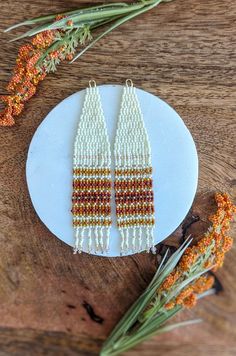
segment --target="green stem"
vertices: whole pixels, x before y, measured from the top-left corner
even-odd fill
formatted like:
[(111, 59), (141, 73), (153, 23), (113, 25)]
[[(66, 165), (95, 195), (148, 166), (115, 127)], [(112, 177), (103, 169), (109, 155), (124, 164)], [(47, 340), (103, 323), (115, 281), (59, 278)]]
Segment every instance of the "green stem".
[(111, 356), (119, 354), (133, 347), (151, 337), (171, 330), (169, 326), (161, 328), (159, 327), (175, 316), (183, 307), (176, 307), (165, 315), (160, 316), (158, 319), (158, 323), (155, 323), (155, 325), (151, 325), (143, 331), (139, 330), (141, 329), (136, 330), (134, 334), (123, 336), (114, 343), (111, 342), (105, 346), (103, 346), (100, 356), (104, 356), (107, 355)]
[(134, 339), (133, 341), (122, 346), (114, 352), (112, 350), (104, 353), (102, 351), (100, 355), (101, 356), (113, 356), (121, 354), (121, 353), (130, 349), (142, 342), (155, 335), (159, 335), (164, 333), (169, 332), (177, 328), (178, 328), (195, 324), (202, 322), (202, 320), (200, 319), (196, 319), (194, 320), (190, 320), (178, 323), (176, 323), (172, 325), (165, 326), (155, 331), (147, 336), (145, 336), (135, 341)]

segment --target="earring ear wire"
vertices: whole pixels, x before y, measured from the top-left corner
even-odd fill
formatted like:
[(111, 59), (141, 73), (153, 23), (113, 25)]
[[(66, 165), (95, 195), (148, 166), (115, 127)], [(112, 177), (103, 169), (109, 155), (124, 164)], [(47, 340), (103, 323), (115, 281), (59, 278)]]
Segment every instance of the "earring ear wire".
[(96, 87), (96, 81), (94, 80), (89, 80), (89, 86), (90, 88), (95, 87)]
[(129, 87), (133, 87), (133, 81), (130, 79), (126, 79), (126, 86)]

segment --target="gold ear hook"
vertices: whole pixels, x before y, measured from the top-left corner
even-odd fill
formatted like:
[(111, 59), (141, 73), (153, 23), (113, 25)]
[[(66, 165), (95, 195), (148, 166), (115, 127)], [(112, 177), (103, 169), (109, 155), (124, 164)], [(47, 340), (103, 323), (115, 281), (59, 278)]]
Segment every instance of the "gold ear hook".
[(89, 86), (90, 88), (95, 87), (96, 87), (96, 81), (94, 80), (90, 80), (89, 82)]
[(126, 82), (126, 86), (129, 87), (133, 87), (133, 83), (131, 79), (127, 79)]

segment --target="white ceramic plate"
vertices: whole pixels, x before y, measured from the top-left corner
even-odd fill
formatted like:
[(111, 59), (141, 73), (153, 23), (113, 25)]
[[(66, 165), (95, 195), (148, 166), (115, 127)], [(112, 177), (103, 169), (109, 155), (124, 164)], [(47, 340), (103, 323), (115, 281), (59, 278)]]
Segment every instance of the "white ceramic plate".
[[(66, 243), (72, 246), (74, 242), (71, 211), (72, 177), (72, 163), (73, 147), (77, 126), (81, 111), (85, 94), (84, 89), (70, 96), (58, 104), (46, 117), (36, 131), (29, 148), (26, 169), (28, 187), (32, 202), (39, 217), (52, 233)], [(177, 113), (165, 102), (153, 95), (137, 88), (137, 93), (143, 114), (151, 145), (152, 153), (156, 224), (154, 234), (156, 244), (170, 235), (181, 223), (191, 207), (196, 192), (198, 177), (198, 159), (195, 144), (189, 131)], [(106, 120), (112, 147), (114, 140), (115, 131), (123, 87), (116, 85), (104, 85), (99, 87)], [(102, 255), (107, 257), (120, 256), (120, 243), (118, 231), (116, 225), (114, 195), (113, 193), (112, 206), (112, 213), (113, 225), (111, 229), (110, 249), (108, 253)]]

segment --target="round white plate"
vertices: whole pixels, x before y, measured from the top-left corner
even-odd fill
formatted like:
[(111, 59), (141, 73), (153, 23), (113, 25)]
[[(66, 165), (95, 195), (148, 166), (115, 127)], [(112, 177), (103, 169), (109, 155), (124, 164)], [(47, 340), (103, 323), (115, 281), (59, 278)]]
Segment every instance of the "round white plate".
[[(71, 209), (72, 179), (72, 163), (73, 147), (77, 126), (81, 111), (85, 94), (84, 89), (70, 96), (58, 104), (45, 118), (36, 131), (29, 148), (26, 169), (27, 183), (33, 205), (39, 217), (52, 233), (67, 244), (73, 246), (74, 242)], [(195, 144), (189, 131), (177, 113), (165, 102), (153, 95), (137, 88), (137, 94), (139, 99), (150, 141), (152, 152), (156, 226), (154, 232), (156, 244), (169, 236), (180, 224), (190, 209), (196, 192), (198, 177), (198, 158)], [(101, 85), (99, 89), (112, 148), (113, 148), (115, 131), (123, 87), (118, 85)], [(120, 245), (119, 234), (116, 226), (114, 194), (113, 193), (112, 206), (112, 214), (113, 224), (111, 229), (110, 248), (109, 253), (102, 256), (120, 256)]]

